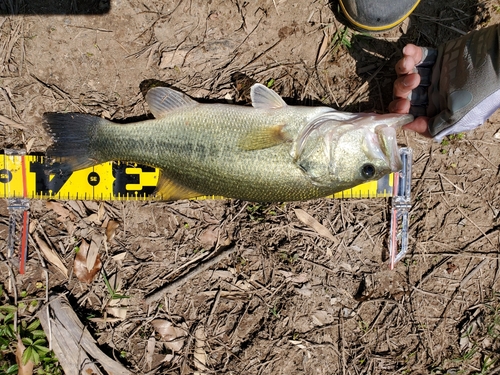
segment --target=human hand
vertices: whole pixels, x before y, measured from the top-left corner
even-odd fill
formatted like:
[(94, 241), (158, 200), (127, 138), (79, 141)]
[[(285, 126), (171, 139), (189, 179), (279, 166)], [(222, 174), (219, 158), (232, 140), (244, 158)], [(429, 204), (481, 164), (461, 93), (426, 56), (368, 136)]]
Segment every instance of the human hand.
[[(393, 113), (398, 113), (405, 114), (410, 113), (411, 103), (409, 98), (412, 93), (421, 83), (421, 77), (417, 70), (417, 66), (422, 60), (423, 52), (422, 48), (409, 43), (403, 49), (403, 57), (397, 63), (395, 68), (398, 76), (394, 84), (393, 91), (394, 99), (389, 105), (389, 111)], [(429, 117), (425, 116), (419, 116), (412, 122), (403, 126), (404, 129), (412, 130), (426, 137), (431, 137), (428, 129)]]
[(432, 136), (437, 142), (447, 135), (472, 130), (484, 123), (500, 106), (500, 23), (486, 28), (471, 32), (457, 39), (446, 42), (436, 49), (420, 47), (409, 44), (403, 50), (403, 58), (395, 65), (398, 77), (394, 85), (394, 99), (389, 106), (390, 111), (396, 113), (411, 113), (417, 118), (404, 128), (413, 130), (425, 136)]

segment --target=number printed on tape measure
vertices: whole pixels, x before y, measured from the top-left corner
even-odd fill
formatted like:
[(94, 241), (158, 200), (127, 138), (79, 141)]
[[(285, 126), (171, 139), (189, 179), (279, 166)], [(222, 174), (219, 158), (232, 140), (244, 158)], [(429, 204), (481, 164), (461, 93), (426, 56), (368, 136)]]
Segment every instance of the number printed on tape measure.
[[(27, 168), (26, 173), (27, 197), (38, 199), (72, 199), (95, 200), (152, 199), (158, 181), (159, 171), (152, 167), (131, 165), (126, 163), (111, 162), (105, 163), (89, 168), (73, 172), (57, 173), (50, 173), (50, 170), (57, 170), (57, 163), (50, 166), (46, 165), (43, 157), (30, 155), (25, 157)], [(22, 197), (23, 186), (22, 171), (20, 167), (21, 156), (10, 156), (4, 158), (0, 158), (0, 183), (4, 185), (2, 190), (0, 185), (0, 197), (6, 198)]]

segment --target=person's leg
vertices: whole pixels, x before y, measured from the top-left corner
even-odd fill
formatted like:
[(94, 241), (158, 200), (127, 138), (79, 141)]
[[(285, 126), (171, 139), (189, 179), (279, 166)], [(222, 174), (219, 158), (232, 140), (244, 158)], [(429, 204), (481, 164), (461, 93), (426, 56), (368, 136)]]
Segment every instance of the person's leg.
[(396, 26), (409, 16), (417, 6), (420, 0), (339, 0), (341, 9), (348, 20), (352, 25), (361, 30), (373, 31), (374, 32), (388, 30)]

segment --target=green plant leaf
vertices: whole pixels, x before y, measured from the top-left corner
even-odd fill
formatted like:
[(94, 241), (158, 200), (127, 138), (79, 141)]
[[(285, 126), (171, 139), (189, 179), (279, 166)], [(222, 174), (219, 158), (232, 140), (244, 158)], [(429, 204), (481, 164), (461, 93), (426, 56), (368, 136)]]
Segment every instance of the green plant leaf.
[(9, 346), (10, 341), (4, 337), (3, 338), (3, 334), (1, 337), (0, 335), (0, 350), (6, 350)]
[(34, 346), (40, 345), (44, 345), (46, 344), (46, 340), (42, 338), (35, 340), (33, 343)]
[(5, 322), (6, 324), (13, 320), (14, 316), (14, 312), (10, 312), (5, 316), (4, 320), (4, 324)]
[(36, 366), (37, 365), (40, 363), (40, 355), (32, 346), (32, 360)]
[(11, 366), (6, 370), (5, 374), (8, 375), (13, 374), (17, 374), (19, 369), (18, 365), (16, 364)]
[(50, 349), (44, 346), (38, 345), (34, 345), (34, 348), (41, 356), (42, 354), (45, 360), (45, 355), (51, 351)]
[[(32, 355), (33, 351), (33, 349), (31, 346), (27, 346), (25, 350), (22, 355), (22, 364), (25, 365), (27, 364), (29, 360), (31, 360)], [(23, 340), (24, 342), (24, 339)]]
[(9, 313), (13, 313), (18, 309), (14, 306), (10, 305), (2, 305), (1, 307), (0, 305), (0, 310)]
[(40, 320), (37, 319), (33, 321), (26, 329), (31, 332), (32, 331), (36, 330), (40, 325)]
[(23, 337), (22, 340), (23, 344), (27, 346), (31, 346), (33, 344), (33, 340), (31, 338), (27, 337)]
[(46, 336), (44, 331), (42, 330), (35, 330), (31, 332), (30, 332), (32, 337), (35, 339), (41, 338), (45, 338)]
[(5, 331), (6, 335), (13, 339), (17, 338), (16, 337), (16, 333), (13, 324), (10, 324), (5, 327)]

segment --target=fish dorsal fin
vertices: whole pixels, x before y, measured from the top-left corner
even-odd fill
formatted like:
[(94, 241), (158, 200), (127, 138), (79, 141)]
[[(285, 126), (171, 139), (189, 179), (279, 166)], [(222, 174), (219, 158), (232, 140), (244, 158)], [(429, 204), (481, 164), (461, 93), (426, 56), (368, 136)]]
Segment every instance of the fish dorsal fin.
[(203, 194), (198, 193), (175, 182), (164, 176), (161, 171), (157, 186), (155, 191), (155, 195), (159, 198), (163, 200), (174, 200), (187, 199), (202, 196)]
[(276, 109), (285, 107), (287, 105), (279, 95), (274, 91), (261, 84), (254, 84), (251, 88), (251, 94), (252, 106), (257, 109)]
[(166, 87), (154, 87), (147, 92), (146, 97), (146, 101), (155, 118), (161, 118), (166, 116), (173, 111), (193, 107), (199, 104), (199, 103), (182, 93)]
[(278, 124), (271, 126), (251, 131), (243, 137), (239, 143), (240, 148), (246, 151), (249, 151), (263, 149), (275, 146), (292, 140), (283, 130), (286, 124)]

